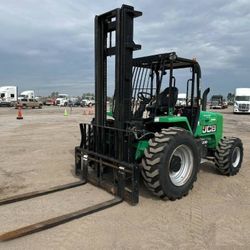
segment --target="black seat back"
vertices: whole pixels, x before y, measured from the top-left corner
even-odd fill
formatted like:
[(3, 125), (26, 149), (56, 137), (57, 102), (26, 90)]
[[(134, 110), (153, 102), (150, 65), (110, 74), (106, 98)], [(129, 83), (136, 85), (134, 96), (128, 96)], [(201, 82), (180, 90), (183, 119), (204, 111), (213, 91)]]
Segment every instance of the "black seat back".
[[(171, 107), (175, 107), (178, 97), (178, 90), (176, 87), (172, 87), (172, 91), (171, 96), (170, 98), (169, 92), (170, 88), (168, 87), (158, 95), (158, 105), (156, 109), (156, 103), (154, 103), (146, 108), (146, 110), (151, 112), (151, 115), (157, 114), (155, 115), (161, 115), (165, 113), (166, 112), (168, 112), (169, 102), (170, 100), (170, 103)], [(157, 113), (154, 113), (155, 112)]]
[(175, 106), (178, 98), (178, 89), (176, 87), (172, 87), (171, 90), (172, 90), (171, 97), (169, 92), (170, 90), (170, 88), (168, 87), (165, 89), (159, 95), (159, 99), (158, 104), (160, 109), (163, 108), (167, 108), (169, 104), (169, 100), (170, 102), (170, 106), (173, 107)]

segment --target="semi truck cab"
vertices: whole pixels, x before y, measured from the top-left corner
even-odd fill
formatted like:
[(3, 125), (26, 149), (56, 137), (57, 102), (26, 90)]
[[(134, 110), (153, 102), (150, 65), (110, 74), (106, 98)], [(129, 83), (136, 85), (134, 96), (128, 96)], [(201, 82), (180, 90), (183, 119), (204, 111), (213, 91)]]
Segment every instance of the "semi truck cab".
[(234, 109), (234, 113), (250, 113), (250, 88), (237, 88), (235, 91)]

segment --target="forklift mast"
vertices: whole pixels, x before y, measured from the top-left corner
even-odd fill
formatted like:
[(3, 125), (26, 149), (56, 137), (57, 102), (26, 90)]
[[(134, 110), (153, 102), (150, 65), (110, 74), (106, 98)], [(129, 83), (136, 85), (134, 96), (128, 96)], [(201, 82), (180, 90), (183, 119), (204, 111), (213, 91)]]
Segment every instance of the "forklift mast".
[(133, 40), (133, 26), (134, 18), (142, 15), (142, 12), (137, 11), (136, 12), (132, 6), (124, 5), (120, 8), (118, 8), (103, 14), (95, 17), (95, 95), (96, 99), (95, 112), (95, 124), (98, 126), (106, 126), (106, 120), (107, 87), (107, 56), (115, 56), (115, 88), (113, 113), (115, 121), (114, 122), (114, 128), (125, 129), (127, 123), (131, 118), (131, 106), (132, 84), (132, 73), (133, 51), (136, 50), (141, 49), (141, 45), (136, 45)]

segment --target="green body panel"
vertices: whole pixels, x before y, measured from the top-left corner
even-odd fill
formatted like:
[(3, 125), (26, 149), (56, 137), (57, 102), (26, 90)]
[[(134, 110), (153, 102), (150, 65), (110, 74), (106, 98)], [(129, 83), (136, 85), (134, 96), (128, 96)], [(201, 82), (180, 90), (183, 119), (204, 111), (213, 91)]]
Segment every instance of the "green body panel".
[[(198, 124), (196, 130), (194, 134), (195, 138), (200, 138), (204, 139), (208, 141), (207, 147), (210, 149), (215, 149), (223, 135), (223, 117), (220, 113), (201, 111)], [(161, 116), (159, 117), (155, 117), (154, 120), (155, 123), (162, 123), (171, 124), (172, 127), (180, 127), (184, 128), (193, 133), (189, 123), (187, 117), (177, 116)], [(147, 140), (142, 140), (137, 143), (136, 148), (136, 155), (135, 157), (137, 161), (142, 158), (144, 154), (144, 151), (149, 145)], [(170, 126), (165, 126), (168, 127)]]
[(154, 120), (155, 123), (164, 123), (171, 124), (171, 126), (180, 127), (184, 128), (191, 132), (192, 132), (192, 130), (188, 121), (187, 117), (181, 116), (158, 116), (160, 117), (155, 117)]
[[(158, 116), (160, 117), (155, 117), (154, 120), (155, 123), (164, 123), (167, 125), (171, 124), (171, 126), (180, 127), (184, 128), (188, 130), (192, 133), (192, 131), (187, 118), (186, 117), (176, 116)], [(136, 160), (138, 160), (144, 156), (144, 151), (147, 147), (148, 149), (148, 141), (146, 140), (141, 140), (143, 141), (139, 141), (136, 146), (136, 157), (135, 155)], [(165, 126), (168, 127), (170, 126)]]
[(198, 125), (194, 135), (197, 138), (202, 138), (208, 140), (208, 148), (213, 149), (215, 149), (223, 135), (223, 116), (219, 113), (203, 111), (201, 111), (200, 114)]

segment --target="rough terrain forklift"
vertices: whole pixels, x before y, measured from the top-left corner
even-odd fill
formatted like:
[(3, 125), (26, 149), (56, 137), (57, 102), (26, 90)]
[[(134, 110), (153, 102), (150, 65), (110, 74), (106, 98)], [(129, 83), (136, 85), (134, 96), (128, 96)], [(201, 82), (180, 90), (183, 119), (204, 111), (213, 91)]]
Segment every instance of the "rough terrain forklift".
[[(10, 240), (54, 227), (78, 218), (89, 215), (118, 204), (125, 200), (133, 204), (139, 203), (139, 177), (141, 176), (147, 188), (156, 196), (172, 200), (179, 199), (186, 195), (193, 186), (202, 160), (213, 160), (217, 169), (224, 175), (236, 175), (240, 168), (243, 156), (243, 147), (240, 139), (233, 137), (227, 138), (223, 136), (223, 118), (221, 114), (206, 111), (206, 100), (209, 89), (205, 90), (201, 98), (200, 84), (201, 74), (200, 66), (197, 61), (178, 57), (174, 52), (142, 57), (133, 59), (133, 51), (141, 47), (133, 42), (133, 19), (143, 14), (124, 4), (122, 7), (96, 17), (95, 22), (95, 116), (90, 124), (80, 124), (81, 136), (81, 145), (75, 148), (75, 173), (83, 179), (76, 182), (18, 195), (0, 200), (0, 206), (26, 200), (77, 187), (89, 183), (99, 186), (116, 196), (113, 199), (66, 214), (10, 231), (0, 235), (0, 241)], [(115, 87), (112, 110), (107, 113), (107, 59), (110, 55), (115, 57)], [(178, 94), (179, 83), (176, 79), (176, 73), (183, 70), (188, 73), (186, 86), (187, 98), (185, 107), (176, 105)]]
[[(152, 55), (133, 59), (133, 51), (142, 48), (133, 42), (133, 24), (134, 18), (143, 15), (130, 6), (124, 5), (120, 8), (95, 17), (95, 93), (96, 99), (95, 116), (91, 124), (80, 124), (81, 136), (81, 145), (75, 148), (75, 166), (76, 174), (80, 175), (82, 179), (106, 189), (110, 192), (134, 204), (138, 203), (139, 191), (139, 178), (141, 174), (144, 184), (154, 195), (172, 200), (179, 199), (188, 194), (194, 183), (202, 160), (212, 160), (220, 173), (231, 176), (237, 174), (241, 166), (243, 155), (243, 148), (241, 140), (235, 137), (223, 137), (223, 116), (219, 113), (206, 112), (206, 102), (209, 89), (205, 90), (202, 96), (200, 87), (201, 77), (201, 70), (199, 64), (196, 60), (179, 57), (175, 52)], [(115, 86), (112, 109), (107, 115), (106, 105), (107, 101), (107, 70), (108, 64), (107, 57), (115, 56)], [(181, 71), (188, 72), (186, 80), (186, 105), (182, 107), (176, 107), (179, 82), (176, 81), (175, 73)]]

